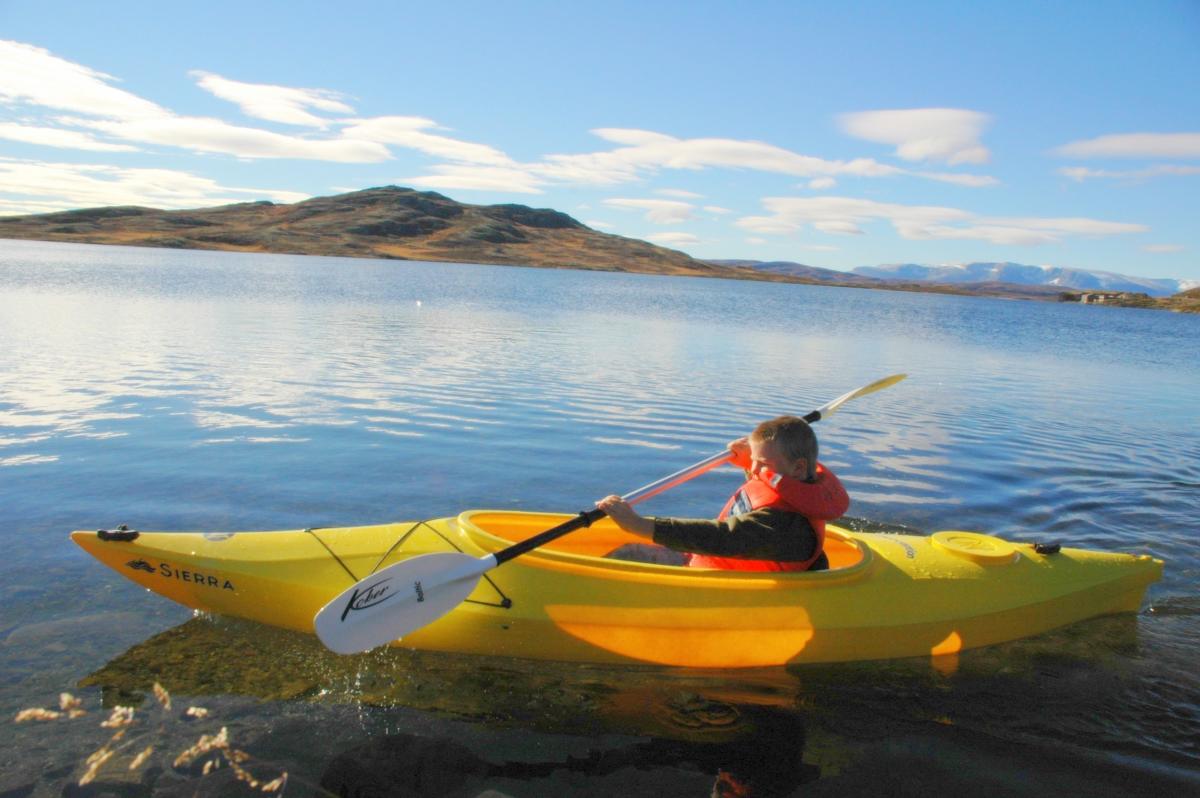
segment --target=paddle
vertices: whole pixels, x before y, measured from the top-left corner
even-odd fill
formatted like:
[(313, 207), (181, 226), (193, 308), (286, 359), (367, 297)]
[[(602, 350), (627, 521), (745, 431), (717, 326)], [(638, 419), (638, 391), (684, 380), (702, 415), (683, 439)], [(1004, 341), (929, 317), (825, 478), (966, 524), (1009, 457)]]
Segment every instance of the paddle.
[[(323, 644), (334, 652), (348, 654), (364, 651), (389, 643), (436, 620), (456, 607), (469, 596), (484, 573), (512, 559), (580, 528), (589, 526), (606, 515), (601, 509), (581, 511), (575, 518), (497, 552), (479, 557), (457, 552), (427, 554), (400, 561), (359, 581), (326, 604), (314, 617), (315, 631)], [(630, 505), (645, 500), (730, 461), (731, 453), (726, 450), (623, 496)], [(905, 378), (905, 374), (896, 374), (849, 392), (804, 416), (805, 421), (812, 423), (832, 414), (848, 401), (888, 387)]]

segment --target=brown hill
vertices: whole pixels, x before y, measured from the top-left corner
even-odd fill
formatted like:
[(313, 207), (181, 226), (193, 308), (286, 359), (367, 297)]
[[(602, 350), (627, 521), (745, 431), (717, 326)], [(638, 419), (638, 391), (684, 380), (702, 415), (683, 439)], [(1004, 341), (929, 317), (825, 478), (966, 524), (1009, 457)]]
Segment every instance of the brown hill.
[(1200, 313), (1200, 287), (1196, 287), (1176, 294), (1172, 296), (1158, 300), (1160, 307), (1182, 312)]
[(780, 279), (745, 268), (719, 266), (693, 259), (685, 254), (634, 239), (597, 232), (561, 212), (512, 204), (485, 206), (458, 203), (438, 193), (388, 186), (288, 204), (257, 202), (191, 210), (168, 211), (142, 207), (107, 207), (0, 219), (0, 238), (162, 247), (501, 264), (751, 279)]

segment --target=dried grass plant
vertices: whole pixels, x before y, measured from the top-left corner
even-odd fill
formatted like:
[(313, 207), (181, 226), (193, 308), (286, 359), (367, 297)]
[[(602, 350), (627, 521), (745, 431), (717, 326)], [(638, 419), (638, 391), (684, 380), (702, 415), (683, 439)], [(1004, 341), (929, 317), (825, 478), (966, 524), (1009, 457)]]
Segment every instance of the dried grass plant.
[[(148, 737), (161, 736), (164, 726), (169, 722), (203, 720), (211, 713), (205, 708), (191, 705), (180, 713), (173, 712), (171, 695), (160, 683), (154, 682), (153, 691), (159, 716), (156, 723), (149, 719), (142, 721), (147, 712), (137, 713), (134, 707), (124, 706), (114, 707), (107, 718), (98, 724), (101, 728), (114, 730), (112, 736), (82, 763), (82, 774), (76, 783), (81, 787), (89, 785), (106, 769), (116, 769), (123, 764), (128, 771), (140, 770), (155, 754), (155, 744), (143, 745)], [(201, 777), (209, 775), (224, 767), (230, 769), (237, 780), (250, 790), (282, 794), (289, 778), (286, 771), (271, 780), (257, 778), (245, 765), (252, 758), (248, 753), (233, 747), (227, 727), (222, 726), (217, 734), (202, 734), (196, 743), (173, 758), (170, 765), (177, 771), (189, 768), (200, 761), (204, 763), (200, 770)], [(68, 721), (88, 716), (81, 700), (69, 693), (60, 693), (57, 710), (37, 707), (19, 711), (14, 719), (15, 723)]]

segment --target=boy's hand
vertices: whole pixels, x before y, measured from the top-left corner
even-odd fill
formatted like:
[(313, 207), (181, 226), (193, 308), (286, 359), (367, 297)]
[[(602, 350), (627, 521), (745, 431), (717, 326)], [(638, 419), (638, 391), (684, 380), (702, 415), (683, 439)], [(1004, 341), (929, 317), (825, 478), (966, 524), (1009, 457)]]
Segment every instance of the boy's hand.
[(728, 443), (727, 447), (733, 456), (731, 460), (732, 464), (739, 468), (746, 470), (751, 470), (751, 460), (750, 447), (748, 437), (742, 437)]
[(639, 515), (630, 505), (619, 496), (611, 495), (595, 503), (597, 507), (602, 510), (623, 530), (646, 537), (653, 537), (654, 526), (652, 521)]

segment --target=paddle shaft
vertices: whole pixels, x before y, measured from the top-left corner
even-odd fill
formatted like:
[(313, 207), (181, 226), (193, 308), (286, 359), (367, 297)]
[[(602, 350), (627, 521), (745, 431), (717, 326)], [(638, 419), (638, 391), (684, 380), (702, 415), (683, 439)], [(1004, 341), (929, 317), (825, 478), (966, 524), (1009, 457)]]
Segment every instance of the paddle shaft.
[[(573, 518), (559, 525), (493, 554), (498, 565), (579, 529), (588, 527), (608, 514), (598, 508), (581, 512)], [(644, 486), (623, 496), (623, 500), (632, 505), (643, 501), (730, 461), (732, 454), (726, 450), (668, 476)], [(807, 423), (814, 423), (822, 418), (821, 410), (815, 410), (802, 417)]]

